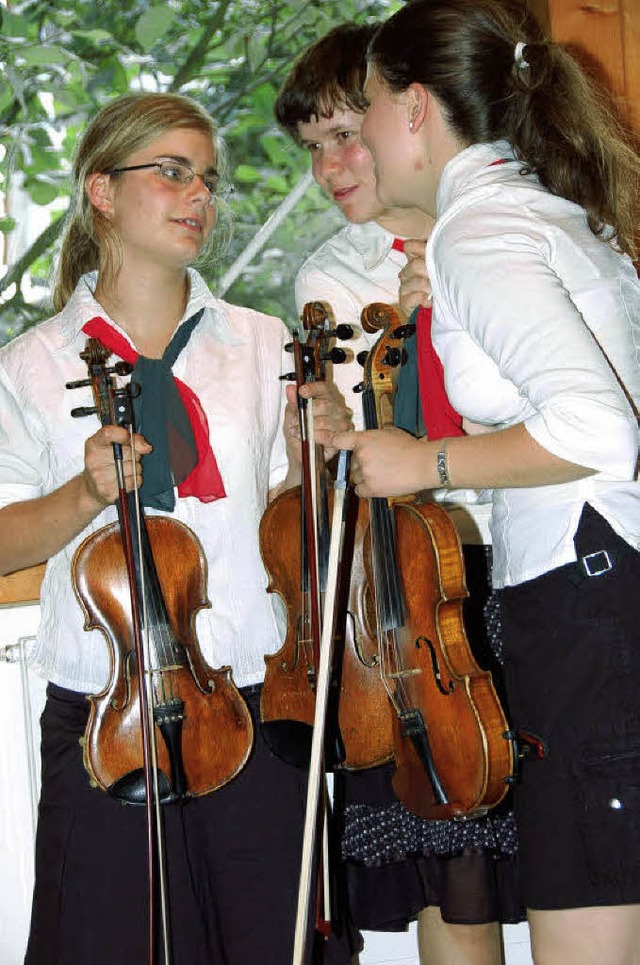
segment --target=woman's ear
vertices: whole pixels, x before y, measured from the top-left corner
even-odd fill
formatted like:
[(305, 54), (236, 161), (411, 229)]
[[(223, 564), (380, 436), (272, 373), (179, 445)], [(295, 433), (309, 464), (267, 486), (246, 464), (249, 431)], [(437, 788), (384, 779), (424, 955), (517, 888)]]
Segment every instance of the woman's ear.
[(85, 185), (85, 192), (92, 206), (108, 218), (113, 212), (113, 205), (112, 196), (113, 190), (110, 175), (96, 172), (91, 174), (86, 178)]
[(409, 114), (409, 129), (414, 133), (418, 131), (424, 122), (428, 112), (429, 102), (429, 94), (423, 85), (414, 82), (410, 84), (406, 91), (407, 103)]

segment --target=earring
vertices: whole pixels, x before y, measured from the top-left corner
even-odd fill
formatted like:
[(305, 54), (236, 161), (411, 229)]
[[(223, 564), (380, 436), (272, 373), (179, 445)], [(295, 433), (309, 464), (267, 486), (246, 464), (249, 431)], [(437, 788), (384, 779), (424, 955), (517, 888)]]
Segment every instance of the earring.
[(413, 121), (410, 121), (409, 124), (409, 130), (412, 132), (414, 128), (414, 124)]

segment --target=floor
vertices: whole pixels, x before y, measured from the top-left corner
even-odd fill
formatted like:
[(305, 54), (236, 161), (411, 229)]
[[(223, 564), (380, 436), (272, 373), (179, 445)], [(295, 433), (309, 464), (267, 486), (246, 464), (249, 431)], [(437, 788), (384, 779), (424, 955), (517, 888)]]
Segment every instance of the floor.
[[(414, 926), (408, 932), (401, 935), (364, 932), (365, 948), (360, 957), (360, 965), (419, 965)], [(533, 965), (530, 952), (528, 928), (524, 923), (520, 925), (505, 926), (503, 931), (506, 965)]]

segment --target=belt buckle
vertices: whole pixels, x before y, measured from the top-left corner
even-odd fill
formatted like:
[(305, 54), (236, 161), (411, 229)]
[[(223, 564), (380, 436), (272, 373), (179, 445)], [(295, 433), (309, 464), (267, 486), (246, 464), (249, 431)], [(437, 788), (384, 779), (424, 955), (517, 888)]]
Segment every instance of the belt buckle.
[(610, 571), (613, 567), (613, 562), (607, 550), (602, 550), (583, 556), (580, 561), (585, 573), (589, 577), (596, 577)]

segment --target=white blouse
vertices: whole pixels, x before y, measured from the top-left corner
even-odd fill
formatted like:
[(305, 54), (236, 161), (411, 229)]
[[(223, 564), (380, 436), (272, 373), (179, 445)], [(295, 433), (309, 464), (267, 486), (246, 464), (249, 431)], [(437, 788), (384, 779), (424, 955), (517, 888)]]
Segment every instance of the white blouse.
[(361, 351), (368, 351), (380, 337), (380, 332), (368, 333), (361, 328), (360, 319), (363, 307), (374, 302), (398, 304), (399, 273), (406, 263), (406, 256), (392, 248), (394, 236), (373, 221), (365, 224), (350, 224), (331, 237), (308, 257), (298, 272), (295, 283), (296, 306), (300, 312), (305, 303), (318, 300), (328, 302), (333, 310), (336, 322), (354, 326), (354, 338), (337, 344), (347, 351), (348, 357), (345, 363), (333, 366), (332, 377), (352, 410), (354, 424), (358, 430), (363, 427), (362, 403), (361, 396), (352, 390), (362, 379), (362, 368), (355, 359)]
[[(268, 491), (286, 476), (287, 461), (282, 427), (285, 399), (280, 373), (291, 368), (291, 358), (282, 350), (290, 335), (280, 320), (216, 300), (198, 274), (190, 271), (191, 293), (183, 321), (204, 306), (206, 311), (172, 369), (199, 397), (208, 418), (212, 448), (225, 485), (226, 497), (207, 504), (192, 497), (177, 498), (174, 516), (192, 529), (202, 542), (208, 566), (208, 595), (212, 607), (198, 612), (196, 627), (203, 656), (214, 667), (230, 664), (238, 687), (264, 679), (264, 655), (280, 648), (282, 636), (276, 621), (258, 545), (258, 524), (266, 505)], [(65, 382), (86, 377), (86, 364), (78, 357), (87, 339), (80, 327), (95, 315), (108, 316), (92, 296), (96, 275), (84, 275), (63, 311), (0, 349), (0, 506), (45, 495), (83, 470), (84, 441), (100, 427), (96, 416), (72, 420), (70, 409), (92, 403), (90, 388), (65, 392)], [(42, 619), (32, 660), (35, 671), (58, 685), (83, 692), (96, 692), (106, 684), (109, 671), (108, 648), (99, 630), (84, 631), (82, 613), (71, 586), (70, 571), (74, 549), (87, 535), (117, 518), (114, 507), (108, 507), (76, 538), (48, 562), (41, 595)]]
[[(640, 541), (640, 488), (637, 474), (640, 385), (640, 283), (629, 259), (592, 234), (582, 208), (545, 190), (534, 176), (522, 176), (507, 143), (470, 146), (446, 166), (439, 188), (436, 225), (427, 245), (427, 266), (433, 289), (433, 342), (444, 367), (447, 392), (455, 409), (470, 420), (497, 429), (523, 422), (531, 436), (554, 455), (597, 471), (593, 476), (562, 485), (494, 490), (491, 526), (494, 549), (494, 586), (517, 584), (576, 558), (572, 541), (584, 501), (591, 503), (623, 538), (637, 548)], [(507, 158), (509, 163), (493, 165), (498, 158)]]

